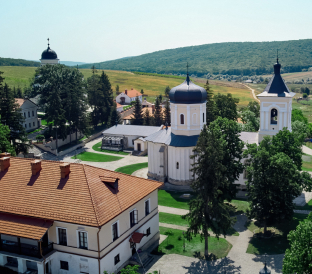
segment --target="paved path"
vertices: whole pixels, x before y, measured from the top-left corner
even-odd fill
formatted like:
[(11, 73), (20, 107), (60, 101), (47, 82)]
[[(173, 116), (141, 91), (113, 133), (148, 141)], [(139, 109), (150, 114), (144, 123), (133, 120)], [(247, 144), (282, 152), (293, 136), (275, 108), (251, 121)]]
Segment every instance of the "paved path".
[(146, 179), (148, 178), (147, 174), (148, 172), (148, 168), (142, 168), (144, 169), (140, 169), (131, 174), (132, 175), (138, 177), (144, 178)]
[(304, 145), (303, 144), (302, 149), (303, 153), (310, 155), (312, 155), (312, 149)]
[(160, 205), (158, 206), (159, 212), (170, 213), (170, 214), (183, 215), (187, 214), (190, 211), (188, 210), (182, 209), (170, 207), (164, 206), (160, 206)]
[(306, 214), (308, 215), (311, 211), (307, 210), (294, 210), (295, 213)]
[(183, 226), (171, 224), (163, 223), (159, 223), (159, 226), (168, 228), (181, 230), (186, 231), (187, 231), (188, 226), (187, 228), (187, 226)]
[(260, 100), (256, 97), (255, 92), (256, 91), (247, 85), (243, 84), (243, 86), (244, 86), (251, 90), (253, 97), (257, 102), (260, 102)]

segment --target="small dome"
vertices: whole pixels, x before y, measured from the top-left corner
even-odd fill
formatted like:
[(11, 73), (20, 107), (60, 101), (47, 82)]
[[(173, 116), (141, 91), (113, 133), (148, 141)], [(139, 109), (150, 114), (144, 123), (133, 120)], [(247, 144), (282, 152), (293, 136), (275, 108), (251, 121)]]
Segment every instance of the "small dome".
[(187, 77), (185, 81), (181, 84), (171, 89), (169, 95), (170, 101), (171, 103), (184, 104), (197, 104), (206, 102), (207, 98), (207, 93), (205, 89), (195, 84), (191, 81), (190, 80), (188, 74)]
[(50, 49), (49, 45), (48, 48), (42, 52), (41, 59), (57, 59), (57, 55), (55, 51), (51, 49)]

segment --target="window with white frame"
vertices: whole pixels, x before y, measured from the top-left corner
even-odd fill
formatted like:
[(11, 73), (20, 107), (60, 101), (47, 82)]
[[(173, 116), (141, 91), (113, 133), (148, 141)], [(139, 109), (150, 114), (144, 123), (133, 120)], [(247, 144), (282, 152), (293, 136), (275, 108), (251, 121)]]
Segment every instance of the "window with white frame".
[(137, 224), (138, 220), (138, 210), (135, 209), (131, 211), (130, 214), (130, 227), (132, 227)]
[(79, 248), (84, 249), (88, 249), (87, 233), (88, 232), (82, 231), (78, 231), (78, 238), (79, 244)]
[(58, 243), (59, 245), (63, 245), (67, 246), (67, 232), (65, 228), (57, 228), (58, 236)]
[(150, 212), (150, 199), (149, 199), (145, 201), (145, 216), (147, 216)]
[(118, 221), (113, 224), (112, 225), (112, 236), (114, 242), (117, 238), (118, 240), (119, 235), (118, 230)]

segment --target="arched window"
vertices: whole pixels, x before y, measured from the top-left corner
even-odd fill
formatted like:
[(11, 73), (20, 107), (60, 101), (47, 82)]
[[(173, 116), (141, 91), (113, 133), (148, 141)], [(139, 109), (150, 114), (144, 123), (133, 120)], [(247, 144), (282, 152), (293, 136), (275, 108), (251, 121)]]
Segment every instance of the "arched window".
[(181, 114), (180, 117), (180, 123), (181, 125), (184, 124), (184, 114)]
[(205, 121), (205, 114), (203, 112), (203, 124)]
[(193, 113), (192, 118), (192, 122), (195, 126), (197, 123), (197, 114), (195, 113)]
[(271, 124), (277, 124), (278, 120), (278, 112), (274, 107), (271, 111)]
[(176, 165), (176, 169), (179, 169), (179, 162), (177, 162)]

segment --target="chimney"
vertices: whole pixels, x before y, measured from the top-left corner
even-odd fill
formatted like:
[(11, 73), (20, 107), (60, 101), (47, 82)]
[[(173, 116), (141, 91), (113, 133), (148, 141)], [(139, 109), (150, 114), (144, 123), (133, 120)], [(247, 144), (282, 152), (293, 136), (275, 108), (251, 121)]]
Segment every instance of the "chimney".
[(154, 114), (155, 110), (155, 104), (152, 104), (151, 108), (152, 106), (152, 114)]
[(10, 157), (1, 157), (0, 160), (0, 166), (1, 172), (7, 170), (10, 165)]
[(0, 153), (0, 158), (6, 157), (10, 157), (12, 155), (10, 153), (4, 152), (2, 153)]
[(31, 165), (32, 175), (36, 175), (41, 169), (41, 160), (35, 160), (31, 162)]
[(127, 96), (127, 90), (126, 88), (125, 93)]
[(61, 174), (61, 178), (66, 178), (67, 174), (68, 176), (70, 172), (70, 163), (62, 163), (60, 166)]
[(133, 88), (130, 89), (133, 90)]

